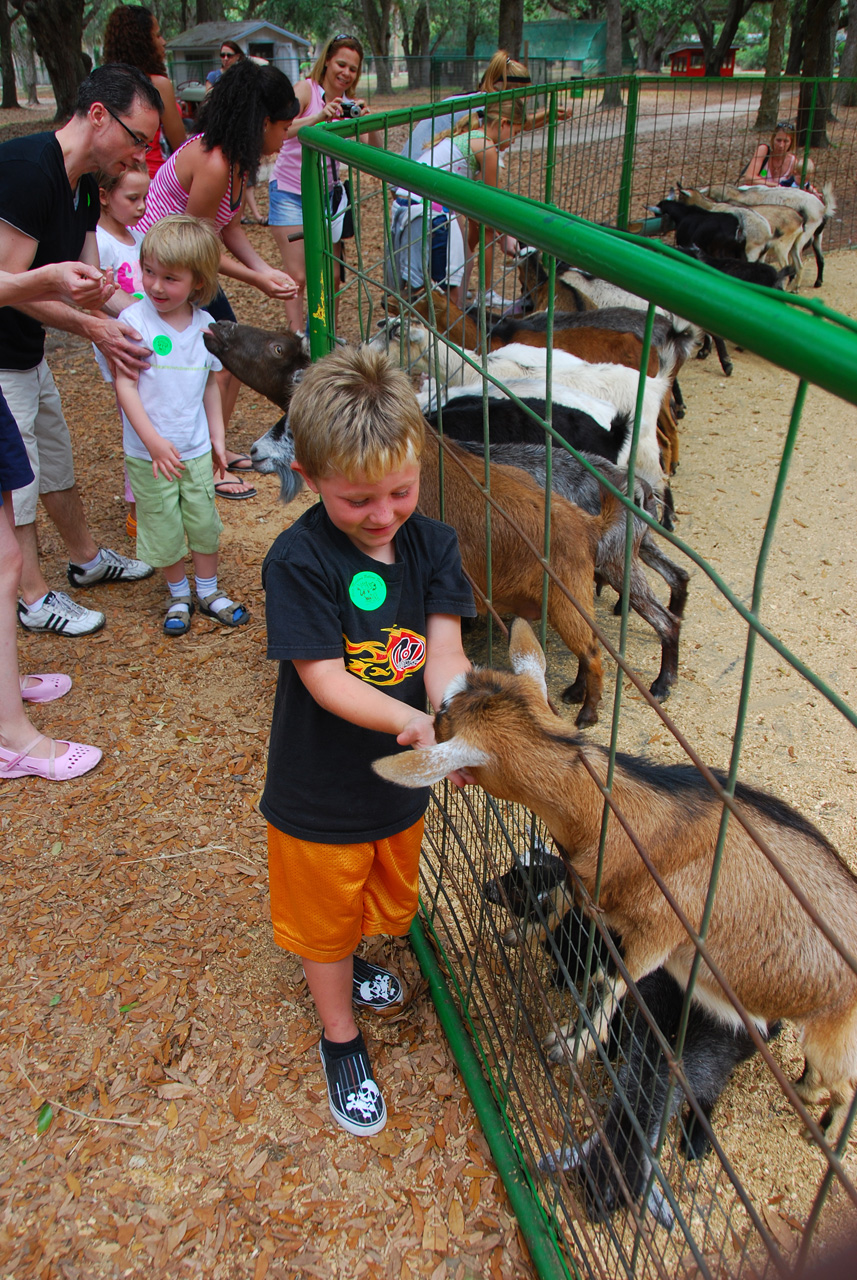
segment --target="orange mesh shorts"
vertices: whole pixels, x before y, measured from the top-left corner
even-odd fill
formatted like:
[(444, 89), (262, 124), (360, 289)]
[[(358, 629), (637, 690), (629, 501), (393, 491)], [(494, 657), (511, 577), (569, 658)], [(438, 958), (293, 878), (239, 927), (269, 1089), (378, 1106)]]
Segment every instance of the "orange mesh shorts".
[(320, 963), (334, 963), (353, 954), (362, 937), (383, 934), (398, 936), (407, 933), (418, 907), (418, 870), (424, 823), (423, 818), (406, 830), (380, 841), (343, 845), (310, 842), (288, 836), (268, 823), (268, 854), (271, 914), (276, 945), (302, 957)]

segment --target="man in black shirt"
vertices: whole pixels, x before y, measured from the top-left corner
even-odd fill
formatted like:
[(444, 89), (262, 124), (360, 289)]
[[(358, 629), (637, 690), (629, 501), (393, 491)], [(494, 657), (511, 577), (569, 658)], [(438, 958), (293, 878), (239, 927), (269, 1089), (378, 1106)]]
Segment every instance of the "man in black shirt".
[[(35, 527), (36, 503), (40, 496), (69, 552), (68, 577), (73, 586), (87, 586), (104, 581), (133, 581), (150, 575), (153, 568), (140, 561), (130, 560), (96, 544), (89, 530), (74, 476), (71, 441), (54, 382), (44, 358), (44, 324), (87, 338), (99, 347), (112, 365), (136, 375), (145, 365), (147, 353), (134, 329), (107, 314), (79, 311), (61, 302), (44, 302), (0, 309), (0, 384), (20, 428), (36, 480), (14, 494), (16, 534), (23, 556), (19, 616), (26, 629), (74, 635), (88, 634), (104, 624), (104, 614), (81, 607), (63, 592), (50, 591), (39, 566)], [(97, 69), (80, 87), (76, 115), (60, 130), (12, 140), (0, 146), (0, 260), (8, 272), (17, 273), (51, 263), (77, 259), (98, 266), (95, 230), (100, 210), (98, 190), (92, 174), (99, 169), (117, 173), (145, 155), (148, 142), (158, 127), (161, 98), (146, 75), (129, 66), (115, 65)]]

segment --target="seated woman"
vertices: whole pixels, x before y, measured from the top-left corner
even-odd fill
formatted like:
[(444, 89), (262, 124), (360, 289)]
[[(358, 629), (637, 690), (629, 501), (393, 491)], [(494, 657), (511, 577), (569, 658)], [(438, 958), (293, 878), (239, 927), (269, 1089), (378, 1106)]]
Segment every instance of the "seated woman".
[[(769, 144), (764, 142), (759, 144), (753, 158), (739, 178), (739, 185), (744, 186), (792, 187), (801, 185), (795, 171), (797, 162), (794, 147), (794, 126), (788, 122), (779, 122)], [(807, 163), (807, 180), (815, 168), (810, 159)], [(805, 188), (815, 194), (819, 194), (808, 180)]]

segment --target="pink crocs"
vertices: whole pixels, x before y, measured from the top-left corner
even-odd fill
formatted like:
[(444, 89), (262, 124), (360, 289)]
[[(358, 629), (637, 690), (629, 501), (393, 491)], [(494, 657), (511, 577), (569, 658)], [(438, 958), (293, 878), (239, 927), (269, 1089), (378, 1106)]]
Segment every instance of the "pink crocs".
[[(59, 673), (23, 675), (20, 679), (21, 697), (24, 702), (45, 703), (59, 698), (65, 695), (72, 687), (72, 681), (70, 677)], [(30, 687), (26, 687), (27, 678), (37, 680), (42, 683)]]
[(17, 754), (0, 747), (0, 778), (14, 778), (33, 775), (52, 780), (67, 780), (80, 776), (95, 767), (103, 756), (101, 750), (95, 747), (74, 742), (67, 742), (68, 750), (61, 756), (56, 756), (56, 747), (65, 740), (45, 739), (51, 742), (51, 752), (48, 758), (34, 757), (28, 754), (42, 739), (43, 735), (39, 734), (24, 751)]

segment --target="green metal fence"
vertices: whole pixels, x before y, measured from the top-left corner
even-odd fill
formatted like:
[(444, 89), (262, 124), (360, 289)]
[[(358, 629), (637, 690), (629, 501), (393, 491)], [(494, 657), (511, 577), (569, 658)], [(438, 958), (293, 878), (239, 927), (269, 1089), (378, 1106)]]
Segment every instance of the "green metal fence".
[[(669, 1064), (669, 1091), (658, 1103), (669, 1116), (677, 1087), (684, 1086), (688, 1109), (653, 1137), (638, 1121), (639, 1100), (623, 1096), (622, 1061), (603, 1051), (581, 1067), (567, 1050), (558, 1070), (549, 1060), (544, 1038), (563, 1021), (585, 1019), (597, 937), (604, 932), (596, 921), (584, 946), (585, 974), (578, 984), (568, 980), (572, 964), (552, 932), (545, 905), (531, 886), (513, 939), (508, 916), (487, 886), (549, 837), (532, 815), (473, 790), (458, 792), (444, 784), (435, 790), (428, 816), (422, 871), (422, 913), (412, 937), (540, 1276), (718, 1277), (789, 1274), (857, 1223), (857, 1188), (848, 1134), (832, 1146), (787, 1083), (800, 1069), (800, 1051), (771, 1044), (731, 1088), (726, 1116), (714, 1119), (713, 1150), (701, 1162), (687, 1159), (683, 1148), (704, 1113), (682, 1070), (688, 1004), (675, 1044), (656, 1036), (647, 1051)], [(788, 641), (788, 620), (778, 626), (766, 611), (774, 539), (793, 513), (788, 490), (805, 398), (810, 383), (857, 406), (857, 324), (817, 302), (737, 284), (661, 245), (593, 224), (521, 191), (495, 190), (366, 145), (348, 134), (379, 126), (388, 143), (404, 117), (392, 113), (352, 126), (304, 128), (303, 197), (313, 358), (323, 356), (338, 341), (371, 338), (391, 308), (404, 318), (392, 349), (406, 355), (408, 321), (431, 331), (430, 367), (440, 370), (446, 346), (463, 351), (433, 314), (417, 316), (412, 300), (385, 283), (384, 260), (389, 253), (391, 192), (397, 187), (537, 247), (550, 268), (561, 259), (631, 291), (658, 305), (755, 353), (797, 380), (779, 460), (768, 480), (771, 491), (751, 584), (736, 584), (679, 534), (666, 534), (646, 512), (634, 510), (698, 574), (692, 608), (733, 613), (736, 639), (725, 660), (741, 669), (734, 696), (713, 706), (729, 742), (721, 843), (750, 728), (754, 674), (770, 658), (791, 682), (791, 697), (810, 699), (812, 715), (838, 718), (843, 745), (857, 726), (844, 672), (825, 680)], [(627, 578), (618, 640), (599, 617), (592, 626), (617, 667), (606, 739), (612, 752), (629, 740), (663, 759), (703, 762), (694, 748), (694, 726), (680, 723), (652, 700), (627, 654)], [(624, 1192), (617, 1206), (589, 1205), (573, 1173), (554, 1172), (550, 1158), (556, 1150), (579, 1152), (586, 1138), (605, 1137), (605, 1115), (617, 1096), (650, 1164), (642, 1199)], [(778, 1213), (779, 1194), (760, 1201), (749, 1175), (746, 1147), (756, 1136), (741, 1128), (742, 1090), (761, 1091), (787, 1133), (791, 1180), (801, 1182), (804, 1205), (799, 1219)], [(349, 167), (355, 198), (355, 235), (342, 288), (324, 205), (330, 157)], [(533, 189), (555, 191), (560, 149), (548, 140)], [(475, 314), (483, 352), (466, 354), (475, 368), (487, 368), (485, 301)], [(530, 97), (547, 105), (547, 133), (558, 128), (554, 88), (539, 87)], [(640, 999), (625, 1009), (638, 1037), (653, 1020)], [(549, 452), (564, 447), (553, 427), (549, 392), (542, 423)], [(623, 167), (624, 186), (636, 191), (638, 150)], [(689, 936), (698, 956), (705, 945), (707, 915)], [(483, 655), (489, 663), (502, 656), (491, 647), (495, 624), (490, 622)], [(492, 504), (490, 472), (473, 500)], [(631, 685), (643, 699), (635, 710), (628, 705)], [(541, 563), (556, 583), (556, 568), (547, 557)], [(857, 846), (842, 851), (857, 866)], [(477, 261), (474, 280), (484, 280), (484, 265)], [(548, 665), (561, 660), (552, 641)], [(490, 504), (491, 521), (505, 516)]]

